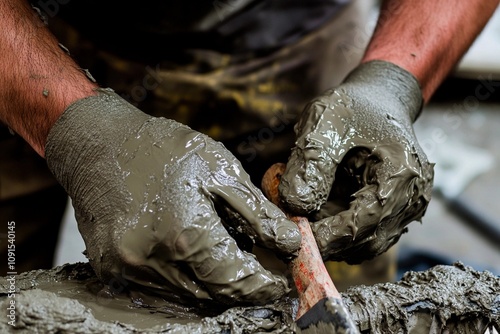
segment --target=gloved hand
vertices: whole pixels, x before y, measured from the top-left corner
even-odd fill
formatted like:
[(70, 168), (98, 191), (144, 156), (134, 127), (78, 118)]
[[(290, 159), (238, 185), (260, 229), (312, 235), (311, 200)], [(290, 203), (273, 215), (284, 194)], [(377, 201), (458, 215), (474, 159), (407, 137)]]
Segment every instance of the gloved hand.
[[(282, 296), (288, 289), (286, 280), (265, 270), (253, 255), (240, 249), (223, 224), (237, 232), (246, 234), (257, 243), (286, 256), (296, 252), (300, 245), (300, 234), (296, 226), (254, 186), (236, 158), (219, 143), (172, 120), (152, 117), (135, 108), (110, 90), (99, 89), (98, 95), (79, 100), (68, 107), (50, 131), (46, 147), (46, 158), (50, 169), (72, 198), (79, 229), (85, 241), (87, 256), (98, 277), (106, 283), (118, 278), (167, 294), (228, 303), (264, 303)], [(232, 219), (221, 220), (216, 209), (223, 216)]]
[(409, 72), (391, 63), (380, 61), (371, 61), (356, 68), (339, 87), (327, 91), (308, 104), (295, 128), (297, 139), (279, 188), (283, 204), (292, 212), (311, 215), (316, 221), (311, 225), (324, 259), (344, 260), (350, 263), (358, 263), (382, 253), (399, 240), (408, 223), (422, 217), (430, 200), (433, 176), (433, 164), (429, 163), (415, 137), (412, 125), (422, 108), (421, 90), (417, 81)]

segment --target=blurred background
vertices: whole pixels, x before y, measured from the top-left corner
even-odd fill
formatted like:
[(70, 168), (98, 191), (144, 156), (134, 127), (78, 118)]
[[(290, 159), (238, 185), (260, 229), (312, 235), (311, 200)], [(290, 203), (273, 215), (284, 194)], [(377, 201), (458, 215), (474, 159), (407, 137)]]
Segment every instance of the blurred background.
[(487, 269), (500, 276), (500, 91), (500, 12), (499, 9), (465, 56), (455, 72), (440, 88), (415, 124), (415, 130), (420, 143), (431, 160), (436, 163), (434, 195), (422, 224), (412, 223), (409, 227), (410, 232), (403, 236), (399, 244), (399, 273), (420, 266), (424, 269), (433, 264), (460, 261), (479, 270)]

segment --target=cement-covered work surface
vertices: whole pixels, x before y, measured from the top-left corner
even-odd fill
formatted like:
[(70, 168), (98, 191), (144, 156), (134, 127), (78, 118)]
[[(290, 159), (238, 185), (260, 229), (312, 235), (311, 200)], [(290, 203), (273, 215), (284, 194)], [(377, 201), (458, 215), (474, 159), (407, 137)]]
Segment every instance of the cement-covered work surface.
[[(226, 311), (213, 305), (209, 307), (188, 307), (161, 299), (148, 296), (138, 292), (124, 291), (132, 286), (122, 278), (111, 281), (109, 287), (103, 289), (103, 285), (96, 277), (89, 264), (82, 263), (55, 268), (47, 271), (34, 271), (20, 275), (15, 284), (22, 292), (15, 295), (16, 307), (16, 331), (29, 333), (36, 332), (43, 333), (65, 331), (72, 333), (128, 333), (145, 332), (158, 333), (162, 332), (175, 333), (205, 333), (209, 332), (220, 333), (234, 327), (233, 333), (244, 333), (277, 330), (292, 322), (289, 316), (294, 303), (289, 300), (284, 300), (270, 309), (262, 307), (233, 308)], [(11, 284), (3, 277), (0, 281), (2, 305), (8, 306), (9, 300), (6, 294)], [(14, 328), (1, 319), (0, 332), (13, 331)]]
[[(30, 333), (191, 333), (294, 333), (295, 329), (291, 315), (297, 304), (295, 299), (287, 298), (267, 307), (237, 307), (224, 310), (212, 306), (197, 308), (184, 306), (128, 290), (131, 286), (118, 277), (107, 290), (101, 285), (88, 264), (75, 264), (44, 271), (34, 271), (20, 275), (16, 278), (15, 285), (18, 291), (13, 298), (7, 297), (11, 284), (5, 277), (0, 278), (0, 307), (6, 311), (11, 300), (15, 300), (15, 327), (9, 325), (9, 317), (0, 317), (0, 332)], [(379, 284), (370, 287), (360, 286), (351, 288), (343, 295), (344, 301), (362, 333), (446, 333), (483, 333), (488, 327), (500, 330), (500, 278), (488, 272), (479, 272), (458, 263), (453, 266), (438, 266), (423, 272), (408, 272), (400, 282)]]

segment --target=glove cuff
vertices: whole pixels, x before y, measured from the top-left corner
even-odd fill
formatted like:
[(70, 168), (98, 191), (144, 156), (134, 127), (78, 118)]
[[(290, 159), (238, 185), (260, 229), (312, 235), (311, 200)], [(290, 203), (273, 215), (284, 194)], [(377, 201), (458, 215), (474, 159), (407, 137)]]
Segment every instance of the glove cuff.
[(103, 166), (99, 167), (95, 166), (103, 160), (111, 161), (115, 154), (117, 146), (121, 145), (128, 135), (137, 131), (140, 127), (150, 116), (137, 109), (115, 93), (110, 89), (97, 89), (98, 94), (78, 100), (70, 105), (59, 118), (49, 132), (46, 145), (46, 160), (49, 168), (59, 182), (72, 197), (76, 191), (75, 186), (83, 182), (87, 182), (93, 168), (106, 168)]
[(373, 60), (368, 62), (361, 64), (350, 73), (344, 81), (345, 84), (354, 84), (362, 86), (369, 85), (371, 90), (385, 90), (379, 96), (380, 99), (389, 94), (397, 98), (407, 113), (413, 123), (420, 114), (423, 107), (423, 99), (421, 89), (418, 80), (408, 71), (390, 62), (379, 60)]

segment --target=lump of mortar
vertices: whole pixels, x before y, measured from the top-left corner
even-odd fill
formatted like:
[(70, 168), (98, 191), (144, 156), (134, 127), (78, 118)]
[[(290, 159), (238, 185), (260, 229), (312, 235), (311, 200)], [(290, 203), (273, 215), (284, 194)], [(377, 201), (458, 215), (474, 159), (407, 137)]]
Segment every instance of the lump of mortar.
[(371, 287), (358, 286), (350, 288), (344, 295), (344, 301), (362, 333), (407, 333), (411, 334), (428, 333), (432, 334), (443, 333), (484, 333), (487, 328), (494, 326), (498, 331), (500, 327), (500, 278), (489, 272), (478, 272), (460, 263), (456, 263), (452, 266), (441, 265), (422, 272), (407, 272), (399, 282), (379, 284)]
[[(119, 279), (111, 283), (107, 294), (102, 286), (88, 264), (71, 264), (49, 270), (41, 270), (24, 273), (16, 277), (15, 285), (17, 292), (14, 298), (8, 298), (11, 281), (6, 277), (0, 278), (0, 308), (6, 310), (11, 300), (15, 300), (15, 328), (8, 324), (10, 320), (7, 316), (0, 317), (0, 333), (36, 333), (59, 332), (82, 333), (290, 333), (297, 332), (292, 316), (296, 310), (297, 304), (295, 299), (287, 298), (263, 307), (234, 307), (214, 314), (213, 310), (204, 310), (174, 303), (139, 293), (124, 293), (129, 287), (122, 286)], [(433, 333), (484, 333), (487, 327), (500, 329), (500, 278), (488, 272), (478, 272), (457, 262), (454, 266), (437, 266), (424, 272), (408, 272), (399, 282), (353, 287), (343, 294), (344, 302), (362, 333)]]
[(98, 280), (89, 264), (67, 264), (50, 270), (40, 270), (24, 273), (16, 277), (15, 284), (17, 292), (14, 298), (7, 297), (12, 283), (7, 276), (0, 278), (0, 306), (6, 311), (11, 300), (15, 300), (15, 327), (11, 326), (7, 317), (0, 317), (0, 333), (51, 333), (58, 332), (81, 333), (235, 333), (293, 333), (292, 309), (298, 305), (294, 300), (286, 298), (269, 307), (235, 307), (214, 313), (213, 308), (201, 309), (167, 301), (155, 296), (148, 296), (138, 291), (132, 291), (125, 280), (115, 279), (107, 289), (103, 289), (103, 284)]

